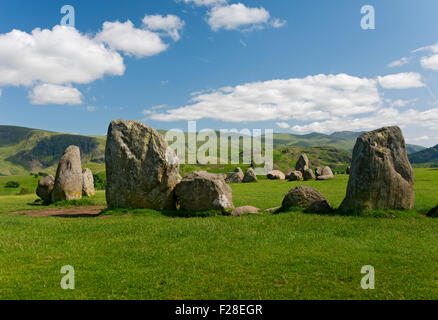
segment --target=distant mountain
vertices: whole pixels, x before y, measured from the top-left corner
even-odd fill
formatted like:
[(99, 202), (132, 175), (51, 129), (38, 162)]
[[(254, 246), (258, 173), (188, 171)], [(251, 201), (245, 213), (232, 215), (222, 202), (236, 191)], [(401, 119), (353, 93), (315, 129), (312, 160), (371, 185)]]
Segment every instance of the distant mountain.
[[(70, 145), (80, 146), (83, 163), (90, 165), (103, 163), (106, 138), (105, 136), (88, 136), (68, 134), (14, 126), (0, 126), (0, 175), (23, 175), (38, 171), (55, 172), (57, 164), (64, 150)], [(274, 156), (280, 168), (287, 168), (299, 152), (305, 152), (314, 159), (315, 165), (323, 164), (341, 168), (349, 161), (356, 138), (362, 133), (346, 131), (329, 134), (313, 133), (305, 135), (279, 134), (274, 134)], [(408, 145), (408, 152), (422, 151), (424, 147)], [(166, 131), (159, 130), (162, 135)]]
[(409, 155), (409, 159), (412, 164), (417, 164), (434, 163), (438, 163), (438, 145), (435, 146), (415, 153), (413, 153)]
[[(274, 147), (294, 146), (307, 147), (332, 146), (345, 151), (352, 152), (357, 138), (363, 133), (361, 132), (341, 131), (343, 132), (336, 132), (329, 135), (318, 133), (313, 133), (305, 135), (283, 134), (275, 134), (274, 139)], [(407, 144), (407, 151), (409, 154), (427, 149), (422, 146)]]

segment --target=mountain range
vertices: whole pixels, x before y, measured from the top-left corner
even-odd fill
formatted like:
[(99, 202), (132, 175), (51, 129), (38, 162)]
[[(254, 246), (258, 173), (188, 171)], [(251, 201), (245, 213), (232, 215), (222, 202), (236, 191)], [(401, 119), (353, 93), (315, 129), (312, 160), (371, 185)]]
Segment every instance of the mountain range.
[[(104, 164), (104, 153), (106, 136), (89, 136), (69, 134), (15, 126), (0, 126), (0, 175), (22, 175), (43, 170), (51, 172), (55, 171), (59, 159), (67, 146), (76, 145), (81, 148), (82, 163)], [(361, 133), (357, 132), (344, 131), (334, 133), (330, 135), (315, 133), (304, 135), (298, 135), (282, 133), (274, 134), (274, 157), (278, 158), (278, 162), (287, 162), (284, 155), (293, 155), (299, 152), (306, 152), (313, 154), (316, 163), (328, 163), (337, 165), (348, 162), (356, 139)], [(434, 158), (438, 163), (438, 148), (434, 149), (437, 154), (423, 147), (414, 145), (407, 145), (408, 151), (411, 159), (424, 158)], [(165, 131), (159, 131), (162, 135)]]

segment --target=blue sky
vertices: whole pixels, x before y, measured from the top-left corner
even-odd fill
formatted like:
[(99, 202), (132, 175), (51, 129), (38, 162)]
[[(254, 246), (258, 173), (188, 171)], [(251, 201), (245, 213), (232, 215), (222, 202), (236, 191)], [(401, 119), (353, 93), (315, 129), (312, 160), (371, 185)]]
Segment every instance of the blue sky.
[[(18, 0), (11, 2), (2, 1), (0, 12), (0, 124), (17, 125), (63, 132), (104, 135), (110, 120), (120, 118), (140, 120), (158, 129), (187, 128), (187, 120), (197, 120), (198, 129), (271, 128), (276, 131), (302, 134), (317, 131), (327, 133), (344, 130), (361, 131), (388, 125), (401, 125), (408, 142), (429, 146), (438, 144), (438, 23), (436, 18), (438, 2), (434, 0), (325, 1), (263, 0), (231, 1), (223, 0), (97, 1)], [(375, 30), (362, 30), (361, 25), (361, 7), (370, 4), (375, 8)], [(75, 29), (58, 26), (63, 16), (59, 11), (64, 4), (75, 7)]]

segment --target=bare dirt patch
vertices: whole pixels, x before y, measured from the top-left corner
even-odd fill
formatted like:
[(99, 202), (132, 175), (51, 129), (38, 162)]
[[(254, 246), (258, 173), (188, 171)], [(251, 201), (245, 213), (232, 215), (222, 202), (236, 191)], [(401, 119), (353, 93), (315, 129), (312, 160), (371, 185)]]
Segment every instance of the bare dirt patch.
[(37, 217), (55, 217), (70, 218), (93, 217), (98, 217), (101, 213), (107, 207), (101, 206), (88, 206), (86, 207), (59, 208), (53, 208), (40, 210), (30, 211), (19, 211), (10, 213), (13, 215), (23, 215)]

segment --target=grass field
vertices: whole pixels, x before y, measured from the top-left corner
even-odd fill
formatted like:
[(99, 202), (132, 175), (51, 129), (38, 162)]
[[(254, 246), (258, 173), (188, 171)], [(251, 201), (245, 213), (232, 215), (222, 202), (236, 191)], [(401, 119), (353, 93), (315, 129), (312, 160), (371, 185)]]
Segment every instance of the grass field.
[[(32, 202), (37, 198), (33, 195), (0, 195), (0, 299), (438, 299), (438, 219), (424, 217), (427, 210), (438, 204), (438, 169), (416, 169), (416, 209), (411, 212), (391, 212), (391, 218), (362, 217), (333, 215), (328, 216), (289, 212), (276, 215), (268, 214), (241, 217), (173, 218), (151, 210), (119, 210), (106, 212), (109, 218), (81, 218), (71, 219), (9, 215), (14, 211), (42, 208)], [(336, 208), (344, 197), (348, 176), (340, 175), (331, 181), (311, 182), (262, 181), (258, 183), (232, 185), (235, 206), (251, 205), (264, 209), (279, 206), (285, 194), (296, 185), (308, 185), (320, 190)], [(376, 271), (376, 290), (361, 290), (361, 268), (365, 265), (373, 265)], [(75, 267), (76, 290), (60, 289), (61, 269), (65, 264)], [(104, 192), (98, 192), (96, 197), (85, 202), (97, 205), (105, 205)]]

